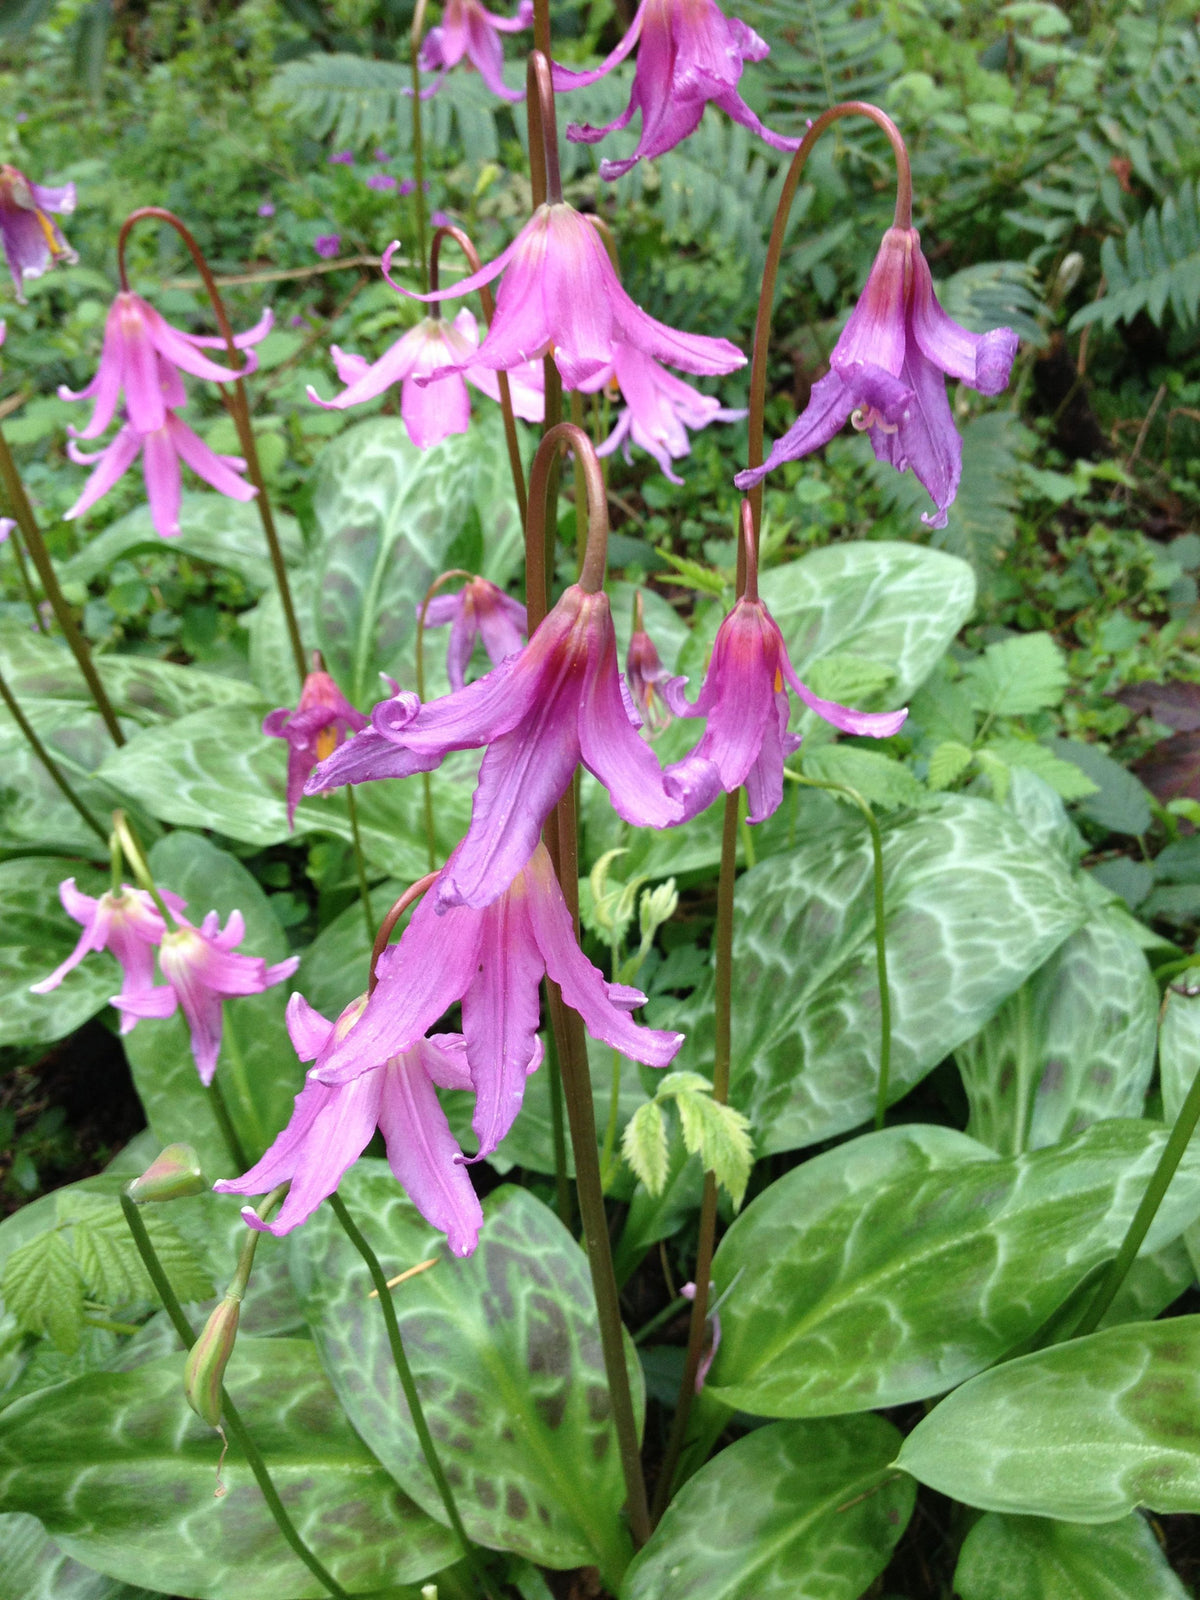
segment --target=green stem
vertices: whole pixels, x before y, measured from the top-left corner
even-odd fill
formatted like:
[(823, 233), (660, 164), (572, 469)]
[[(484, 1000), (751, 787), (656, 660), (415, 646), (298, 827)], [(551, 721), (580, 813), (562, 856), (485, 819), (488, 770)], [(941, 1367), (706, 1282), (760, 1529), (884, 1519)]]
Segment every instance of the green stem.
[(11, 533), (9, 541), (17, 565), (20, 581), (26, 600), (31, 612), (35, 629), (42, 634), (46, 634), (48, 630), (39, 608), (32, 584), (21, 540), (19, 527)]
[(686, 1307), (689, 1303), (683, 1296), (677, 1296), (632, 1336), (635, 1346), (641, 1344), (662, 1326)]
[(370, 892), (359, 825), (357, 805), (352, 784), (346, 787), (347, 808), (359, 891), (369, 943), (373, 942), (376, 930), (371, 905)]
[(231, 1116), (221, 1087), (214, 1078), (208, 1087), (209, 1104), (231, 1157), (240, 1173), (248, 1170), (251, 1164), (243, 1148)]
[(1074, 1331), (1073, 1338), (1093, 1333), (1115, 1298), (1140, 1249), (1200, 1119), (1200, 1069), (1198, 1069), (1173, 1125), (1158, 1162), (1118, 1251), (1087, 1310)]
[(337, 1191), (329, 1197), (329, 1203), (340, 1225), (364, 1261), (378, 1295), (393, 1359), (425, 1461), (436, 1486), (449, 1522), (462, 1547), (464, 1555), (484, 1593), (490, 1597), (491, 1591), (480, 1553), (468, 1538), (460, 1517), (451, 1487), (443, 1469), (428, 1425), (404, 1347), (387, 1278), (374, 1251), (355, 1223)]
[(0, 697), (37, 758), (65, 798), (69, 802), (89, 828), (107, 845), (109, 835), (90, 810), (75, 792), (59, 767), (50, 755), (24, 714), (4, 677), (0, 673)]
[(44, 592), (90, 691), (99, 713), (113, 741), (120, 747), (125, 741), (115, 713), (99, 676), (86, 641), (79, 630), (60, 586), (50, 557), (4, 434), (0, 429), (0, 478), (3, 482), (10, 506), (36, 570)]
[(155, 882), (143, 850), (123, 810), (117, 809), (112, 812), (113, 832), (140, 888), (149, 893), (168, 931), (175, 931), (177, 927), (175, 916), (168, 907)]
[(412, 92), (412, 137), (414, 184), (413, 198), (416, 224), (417, 250), (423, 291), (428, 292), (430, 285), (427, 240), (427, 220), (424, 184), (424, 164), (422, 106), (420, 91), (419, 55), (426, 10), (426, 0), (417, 0), (410, 31), (410, 53)]
[[(227, 1391), (222, 1387), (222, 1413), (229, 1432), (244, 1455), (267, 1505), (284, 1539), (292, 1550), (335, 1600), (349, 1600), (347, 1593), (327, 1570), (301, 1537), (277, 1493), (264, 1460)], [(138, 1205), (123, 1191), (119, 1199), (126, 1221), (146, 1270), (182, 1343), (190, 1351), (196, 1336), (165, 1273), (140, 1215)]]
[[(564, 1226), (570, 1231), (574, 1219), (569, 1177), (567, 1172), (565, 1113), (562, 1081), (554, 1035), (551, 1029), (546, 1041), (544, 1068), (547, 1072), (550, 1098), (552, 1135), (555, 1165), (555, 1188), (557, 1213)], [(543, 985), (547, 1015), (549, 1011), (549, 993)]]
[(613, 1049), (609, 1106), (601, 1158), (601, 1186), (606, 1191), (613, 1177), (615, 1146), (619, 1120), (621, 1078), (622, 1074), (622, 1057), (619, 1051)]

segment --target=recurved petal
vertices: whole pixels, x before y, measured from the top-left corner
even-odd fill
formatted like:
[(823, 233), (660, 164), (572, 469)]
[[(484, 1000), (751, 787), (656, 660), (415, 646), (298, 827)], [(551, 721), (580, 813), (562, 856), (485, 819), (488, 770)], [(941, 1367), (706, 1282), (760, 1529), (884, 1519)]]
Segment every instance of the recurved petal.
[(243, 502), (253, 499), (258, 493), (257, 488), (240, 475), (230, 464), (232, 458), (217, 455), (209, 446), (173, 413), (168, 413), (167, 430), (177, 453), (200, 478), (225, 496)]
[(583, 763), (604, 784), (620, 817), (635, 826), (665, 827), (681, 820), (681, 803), (665, 788), (663, 771), (653, 750), (640, 738), (628, 716), (622, 695), (613, 625), (605, 601), (601, 637), (595, 642), (578, 713), (579, 742)]
[(299, 1060), (304, 1063), (314, 1060), (326, 1043), (333, 1028), (332, 1024), (306, 1000), (302, 994), (296, 992), (290, 996), (286, 1010), (286, 1024), (290, 1038)]
[(479, 1141), (478, 1158), (494, 1152), (520, 1111), (530, 1062), (535, 1052), (540, 1013), (539, 984), (546, 968), (530, 927), (523, 876), (483, 912), (479, 970), (463, 998), (463, 1030), (476, 1101), (472, 1125)]
[(911, 306), (912, 333), (922, 355), (945, 373), (987, 395), (996, 395), (1006, 388), (1018, 345), (1018, 337), (1012, 329), (1002, 328), (980, 335), (970, 333), (946, 314), (937, 301), (929, 268), (918, 246), (914, 260), (914, 285)]
[(107, 493), (129, 468), (138, 455), (142, 440), (127, 423), (101, 454), (78, 499), (63, 515), (65, 520), (71, 520), (81, 515)]
[(452, 1254), (462, 1257), (474, 1251), (482, 1223), (482, 1211), (460, 1151), (417, 1050), (388, 1063), (384, 1071), (384, 1088), (378, 1121), (385, 1139), (389, 1165), (417, 1209), (432, 1225), (445, 1233)]
[(761, 466), (738, 473), (734, 479), (735, 486), (743, 491), (755, 485), (768, 473), (783, 462), (796, 459), (826, 445), (847, 421), (857, 402), (837, 372), (833, 370), (813, 385), (808, 404), (792, 426), (772, 447), (768, 458)]
[(419, 772), (434, 770), (443, 758), (443, 752), (416, 753), (400, 745), (369, 726), (341, 745), (310, 773), (304, 785), (304, 794), (312, 796), (346, 785), (386, 778), (404, 778)]

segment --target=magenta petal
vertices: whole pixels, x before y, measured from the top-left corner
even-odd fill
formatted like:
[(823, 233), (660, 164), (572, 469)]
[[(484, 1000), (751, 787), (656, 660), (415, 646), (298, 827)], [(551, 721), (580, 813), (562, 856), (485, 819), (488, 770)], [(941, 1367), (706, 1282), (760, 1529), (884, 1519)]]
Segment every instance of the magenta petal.
[(478, 1157), (485, 1157), (495, 1151), (520, 1111), (530, 1062), (533, 1056), (540, 1017), (539, 985), (546, 967), (531, 933), (525, 888), (515, 885), (483, 911), (479, 971), (462, 999), (463, 1029), (476, 1100), (473, 1127), (479, 1141)]
[(63, 514), (64, 520), (71, 520), (81, 515), (107, 493), (129, 468), (138, 455), (142, 441), (127, 424), (121, 429), (101, 455), (96, 466), (75, 503)]
[(461, 376), (453, 374), (423, 386), (411, 377), (403, 382), (401, 393), (401, 415), (414, 446), (420, 450), (427, 450), (448, 436), (467, 432), (470, 421), (470, 408), (465, 382)]
[(503, 47), (495, 31), (489, 26), (486, 13), (478, 6), (469, 8), (466, 22), (469, 56), (488, 89), (499, 97), (513, 103), (524, 98), (524, 88), (510, 89), (503, 80)]
[(938, 510), (933, 514), (924, 513), (921, 519), (934, 528), (945, 526), (948, 507), (954, 500), (961, 475), (962, 444), (951, 414), (942, 373), (914, 348), (902, 374), (913, 390), (913, 397), (896, 432), (889, 434), (876, 425), (870, 429), (870, 438), (878, 458), (889, 462), (899, 470), (911, 469), (930, 494)]
[(766, 720), (758, 753), (745, 779), (747, 799), (747, 821), (752, 824), (760, 823), (772, 815), (782, 802), (783, 792), (784, 743), (791, 705), (785, 692), (781, 691), (775, 695), (775, 714)]
[(444, 1232), (453, 1255), (468, 1256), (475, 1248), (482, 1223), (482, 1211), (457, 1144), (431, 1082), (422, 1065), (420, 1052), (416, 1050), (387, 1064), (378, 1120), (385, 1139), (389, 1166), (422, 1216), (433, 1226)]
[(729, 90), (713, 97), (713, 103), (734, 121), (745, 127), (774, 149), (783, 152), (793, 152), (799, 147), (800, 139), (775, 133), (764, 124), (735, 90)]
[(473, 1085), (466, 1053), (466, 1041), (462, 1034), (440, 1033), (425, 1037), (415, 1048), (420, 1053), (425, 1070), (436, 1085), (451, 1090), (472, 1091)]
[(84, 429), (78, 433), (77, 437), (91, 439), (99, 437), (111, 422), (121, 390), (123, 370), (123, 341), (121, 323), (121, 301), (119, 295), (107, 315), (100, 364), (92, 381), (84, 390), (74, 393), (61, 386), (59, 392), (60, 398), (67, 400), (93, 399), (94, 403), (92, 415)]
[(308, 1062), (314, 1060), (329, 1038), (333, 1025), (319, 1012), (307, 1002), (303, 995), (297, 992), (290, 996), (286, 1010), (286, 1023), (290, 1039), (300, 1062)]
[(768, 473), (783, 462), (796, 459), (826, 445), (847, 421), (857, 401), (836, 371), (832, 371), (813, 385), (808, 404), (805, 409), (783, 436), (775, 442), (766, 461), (759, 467), (742, 471), (735, 476), (734, 485), (744, 491), (758, 483)]
[(933, 287), (930, 271), (918, 244), (914, 254), (914, 279), (911, 307), (911, 325), (913, 337), (922, 354), (944, 373), (988, 395), (999, 394), (1007, 385), (1019, 338), (1011, 329), (1001, 328), (982, 335), (972, 334), (952, 320), (939, 305)]
[(311, 772), (303, 786), (303, 793), (312, 796), (349, 784), (394, 777), (401, 778), (436, 769), (442, 758), (442, 752), (418, 755), (387, 738), (372, 727), (368, 727), (340, 746)]
[(595, 648), (598, 658), (585, 686), (578, 717), (582, 761), (607, 788), (615, 809), (624, 820), (636, 826), (666, 827), (680, 820), (680, 803), (667, 792), (660, 763), (648, 745), (637, 734), (626, 712), (618, 673), (615, 638), (610, 615), (604, 638)]
[(556, 63), (552, 64), (552, 80), (555, 91), (564, 92), (593, 84), (627, 58), (641, 35), (646, 13), (653, 0), (641, 0), (630, 25), (620, 41), (598, 67), (584, 71), (577, 71), (565, 68)]
[(168, 413), (167, 430), (178, 455), (200, 478), (225, 496), (243, 502), (253, 499), (258, 493), (257, 488), (239, 475), (229, 464), (229, 458), (219, 456), (197, 435), (173, 413)]
[(179, 460), (169, 430), (165, 426), (145, 436), (143, 448), (143, 469), (153, 524), (160, 537), (168, 538), (180, 536), (179, 514), (181, 507), (181, 474)]

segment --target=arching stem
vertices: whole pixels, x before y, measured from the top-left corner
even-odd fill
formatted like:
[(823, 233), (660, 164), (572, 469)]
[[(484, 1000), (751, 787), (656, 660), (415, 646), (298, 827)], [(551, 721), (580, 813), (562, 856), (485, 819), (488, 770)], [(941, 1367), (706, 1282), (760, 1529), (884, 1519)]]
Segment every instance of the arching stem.
[(430, 888), (438, 876), (438, 872), (431, 872), (415, 882), (400, 896), (383, 919), (375, 936), (369, 968), (367, 994), (373, 994), (378, 983), (377, 965), (400, 918), (411, 905)]

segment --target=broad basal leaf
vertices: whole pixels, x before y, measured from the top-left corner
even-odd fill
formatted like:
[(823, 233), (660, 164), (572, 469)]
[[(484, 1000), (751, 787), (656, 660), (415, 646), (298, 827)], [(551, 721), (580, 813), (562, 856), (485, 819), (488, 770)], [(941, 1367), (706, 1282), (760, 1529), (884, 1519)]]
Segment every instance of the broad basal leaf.
[(4, 1600), (159, 1600), (150, 1590), (131, 1587), (84, 1566), (64, 1554), (49, 1537), (37, 1517), (24, 1513), (0, 1514), (0, 1591)]
[(1188, 1600), (1188, 1593), (1170, 1566), (1157, 1539), (1144, 1519), (1136, 1514), (1098, 1527), (1038, 1517), (987, 1514), (974, 1525), (964, 1542), (955, 1574), (955, 1590), (962, 1600), (1133, 1600)]

